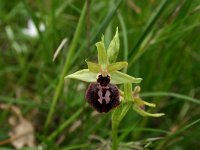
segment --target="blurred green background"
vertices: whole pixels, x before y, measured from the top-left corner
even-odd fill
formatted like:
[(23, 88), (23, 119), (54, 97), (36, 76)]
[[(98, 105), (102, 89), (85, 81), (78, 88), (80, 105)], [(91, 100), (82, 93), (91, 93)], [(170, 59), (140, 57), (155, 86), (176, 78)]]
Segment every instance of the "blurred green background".
[[(13, 142), (21, 137), (15, 132), (17, 124), (25, 130), (27, 126), (35, 130), (33, 135), (31, 131), (32, 141), (26, 135), (20, 135), (26, 137), (23, 142), (17, 141), (23, 145), (17, 147), (23, 149), (51, 149), (55, 150), (84, 149), (94, 149), (105, 150), (110, 149), (111, 141), (111, 113), (103, 114), (97, 114), (86, 102), (84, 96), (88, 84), (75, 80), (63, 80), (63, 76), (87, 67), (85, 60), (97, 62), (97, 52), (94, 44), (100, 40), (102, 34), (104, 34), (107, 45), (115, 33), (115, 27), (119, 26), (120, 42), (120, 48), (119, 61), (126, 60), (130, 63), (126, 72), (133, 76), (143, 78), (141, 85), (142, 91), (141, 96), (147, 101), (156, 103), (157, 107), (148, 111), (153, 112), (162, 112), (167, 114), (160, 118), (143, 118), (131, 109), (120, 124), (119, 133), (120, 149), (127, 150), (132, 149), (140, 150), (145, 149), (154, 150), (198, 150), (200, 146), (199, 140), (200, 136), (200, 54), (200, 0), (178, 0), (174, 1), (164, 0), (160, 1), (152, 0), (143, 1), (139, 0), (90, 0), (86, 1), (76, 0), (15, 0), (11, 1), (1, 0), (0, 5), (0, 127), (0, 149), (4, 150), (16, 148)], [(52, 61), (54, 53), (64, 39), (67, 41), (54, 61)], [(29, 147), (34, 146), (38, 148), (22, 148), (26, 146)], [(28, 121), (28, 125), (21, 122)]]

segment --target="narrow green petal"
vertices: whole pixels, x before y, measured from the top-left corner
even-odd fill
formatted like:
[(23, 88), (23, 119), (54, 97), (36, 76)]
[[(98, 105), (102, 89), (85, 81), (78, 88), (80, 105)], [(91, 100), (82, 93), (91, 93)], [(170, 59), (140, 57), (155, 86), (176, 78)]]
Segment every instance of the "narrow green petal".
[(130, 83), (125, 83), (124, 86), (124, 100), (127, 101), (132, 101), (133, 97), (132, 92), (132, 84)]
[(137, 104), (142, 105), (146, 105), (151, 107), (155, 107), (157, 106), (153, 103), (151, 103), (141, 100), (143, 99), (138, 98), (134, 98), (134, 100)]
[(101, 66), (98, 64), (92, 62), (86, 61), (87, 65), (88, 65), (88, 69), (92, 72), (97, 73), (99, 73), (101, 69)]
[(137, 104), (134, 104), (133, 107), (134, 110), (141, 115), (145, 117), (149, 117), (147, 116), (152, 117), (160, 117), (166, 114), (162, 113), (154, 113), (156, 114), (149, 113), (140, 108)]
[(135, 78), (124, 73), (117, 71), (113, 72), (110, 73), (111, 77), (111, 82), (112, 84), (116, 84), (131, 83), (140, 83), (142, 79), (143, 78)]
[(125, 61), (121, 61), (123, 62), (119, 62), (113, 63), (108, 65), (107, 70), (108, 68), (108, 72), (115, 72), (113, 71), (121, 70), (123, 68), (128, 66), (128, 63)]
[(90, 71), (88, 70), (90, 69), (85, 69), (78, 71), (65, 77), (65, 80), (67, 78), (71, 78), (76, 79), (87, 82), (96, 82), (96, 78), (97, 74)]
[(99, 41), (101, 42), (97, 42), (96, 45), (98, 53), (98, 64), (102, 66), (106, 66), (108, 62), (107, 54), (106, 51), (103, 41)]
[(119, 37), (118, 30), (118, 26), (116, 29), (116, 33), (109, 45), (107, 55), (108, 53), (108, 58), (110, 63), (112, 63), (116, 61), (119, 51), (120, 45)]

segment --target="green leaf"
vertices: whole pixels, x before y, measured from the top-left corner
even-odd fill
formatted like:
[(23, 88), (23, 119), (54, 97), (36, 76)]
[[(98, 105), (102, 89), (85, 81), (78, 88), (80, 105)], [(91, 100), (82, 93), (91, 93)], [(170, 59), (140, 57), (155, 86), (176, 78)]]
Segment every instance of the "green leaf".
[(119, 36), (118, 32), (118, 28), (117, 26), (115, 35), (109, 45), (107, 55), (108, 53), (108, 59), (110, 63), (112, 63), (116, 61), (119, 51), (120, 45)]
[(140, 83), (142, 79), (143, 78), (135, 78), (124, 73), (117, 71), (110, 73), (111, 78), (111, 82), (112, 84), (116, 84), (131, 83)]
[(96, 78), (97, 74), (90, 71), (88, 70), (90, 69), (84, 69), (79, 71), (78, 71), (65, 77), (65, 80), (67, 78), (71, 78), (76, 79), (87, 82), (96, 82), (97, 79)]
[(133, 101), (132, 88), (132, 84), (130, 83), (125, 83), (124, 86), (124, 100), (127, 101)]
[(107, 63), (108, 65), (108, 60), (106, 50), (104, 44), (104, 42), (102, 41), (98, 42), (97, 41), (96, 45), (98, 53), (98, 64), (104, 67), (106, 67)]
[(112, 117), (112, 125), (114, 128), (118, 127), (119, 124), (126, 114), (130, 108), (132, 104), (133, 103), (121, 103), (120, 106), (119, 106), (115, 109), (113, 110)]
[(107, 70), (108, 68), (108, 72), (115, 72), (113, 71), (121, 70), (123, 68), (128, 66), (128, 63), (125, 61), (121, 61), (123, 62), (119, 62), (113, 63), (108, 65)]
[(101, 69), (101, 66), (98, 64), (92, 62), (86, 61), (87, 65), (88, 65), (88, 69), (92, 72), (97, 73), (99, 73)]
[(133, 107), (134, 110), (141, 115), (145, 117), (149, 117), (147, 116), (152, 117), (160, 117), (166, 114), (162, 113), (154, 113), (156, 114), (149, 113), (140, 108), (137, 104), (134, 104)]

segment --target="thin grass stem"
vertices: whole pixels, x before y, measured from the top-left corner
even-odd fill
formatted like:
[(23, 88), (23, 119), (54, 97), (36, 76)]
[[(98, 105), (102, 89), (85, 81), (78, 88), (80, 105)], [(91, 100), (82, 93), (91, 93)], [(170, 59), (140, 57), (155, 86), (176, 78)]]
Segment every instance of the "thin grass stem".
[(54, 94), (52, 102), (50, 108), (45, 124), (45, 128), (47, 127), (52, 120), (52, 117), (55, 111), (55, 108), (59, 97), (61, 92), (64, 81), (64, 77), (66, 74), (68, 72), (71, 60), (72, 57), (75, 52), (75, 50), (78, 44), (80, 37), (82, 30), (83, 32), (82, 27), (84, 23), (84, 20), (86, 12), (86, 2), (83, 7), (81, 15), (76, 29), (75, 34), (71, 43), (70, 48), (69, 46), (69, 51), (66, 57), (66, 60), (64, 65), (63, 70), (60, 76), (59, 81)]

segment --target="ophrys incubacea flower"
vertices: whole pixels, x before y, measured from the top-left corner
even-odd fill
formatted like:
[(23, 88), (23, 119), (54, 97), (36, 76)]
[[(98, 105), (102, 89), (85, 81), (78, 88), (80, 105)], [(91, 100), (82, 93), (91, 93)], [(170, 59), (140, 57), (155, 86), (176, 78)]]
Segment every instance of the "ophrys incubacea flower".
[(119, 43), (119, 39), (118, 28), (114, 37), (106, 50), (104, 43), (104, 37), (103, 35), (101, 41), (96, 43), (96, 45), (98, 53), (98, 64), (93, 62), (87, 61), (86, 62), (88, 66), (88, 69), (84, 69), (76, 72), (65, 77), (66, 78), (72, 78), (80, 80), (87, 82), (91, 82), (86, 92), (86, 96), (85, 97), (88, 103), (99, 112), (107, 112), (109, 111), (120, 104), (120, 98), (119, 91), (116, 85), (116, 84), (133, 83), (140, 83), (142, 79), (141, 78), (137, 78), (130, 76), (129, 75), (119, 71), (120, 70), (128, 66), (128, 63), (124, 61), (118, 62), (116, 62), (116, 61), (118, 54), (120, 45)]

